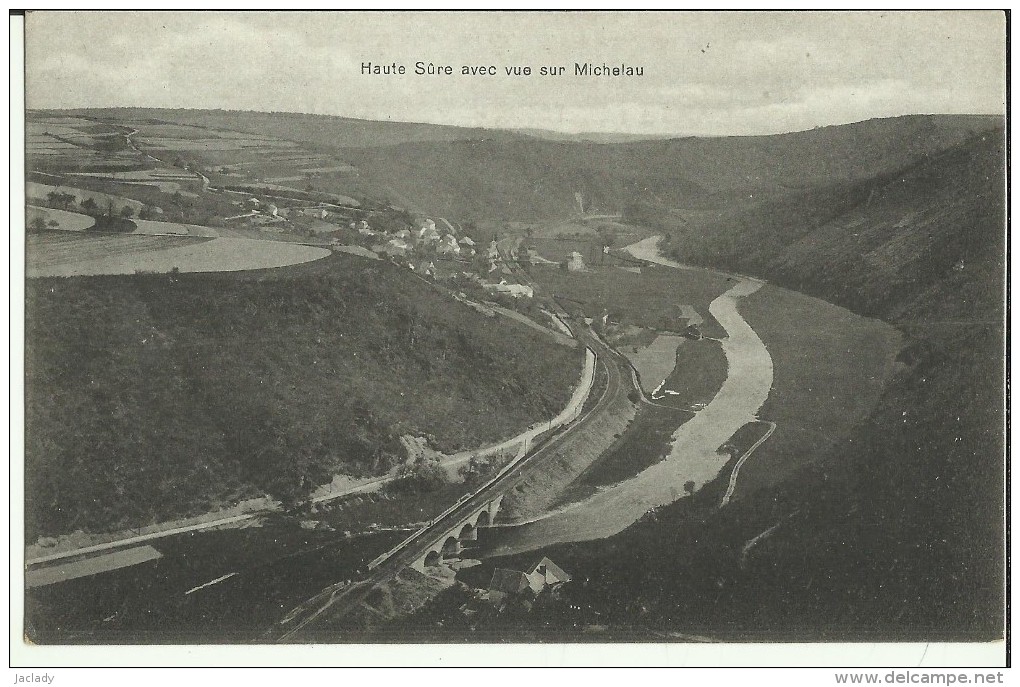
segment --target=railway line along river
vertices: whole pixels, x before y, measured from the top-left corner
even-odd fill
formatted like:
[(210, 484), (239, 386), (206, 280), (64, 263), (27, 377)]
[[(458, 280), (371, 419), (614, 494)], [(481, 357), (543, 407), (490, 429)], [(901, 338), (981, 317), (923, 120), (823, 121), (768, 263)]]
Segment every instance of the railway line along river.
[[(764, 283), (754, 279), (734, 276), (735, 285), (711, 302), (709, 310), (728, 335), (721, 341), (727, 363), (727, 377), (711, 402), (673, 433), (668, 457), (627, 480), (606, 488), (587, 499), (520, 526), (505, 529), (492, 553), (502, 555), (525, 551), (540, 545), (605, 538), (625, 529), (650, 509), (673, 502), (684, 494), (683, 484), (693, 480), (696, 489), (715, 478), (731, 457), (716, 452), (741, 426), (756, 419), (756, 414), (768, 397), (773, 381), (773, 363), (765, 344), (739, 313), (738, 306), (741, 299), (757, 291)], [(629, 252), (639, 258), (680, 269), (690, 269), (657, 255), (655, 236), (628, 247)]]

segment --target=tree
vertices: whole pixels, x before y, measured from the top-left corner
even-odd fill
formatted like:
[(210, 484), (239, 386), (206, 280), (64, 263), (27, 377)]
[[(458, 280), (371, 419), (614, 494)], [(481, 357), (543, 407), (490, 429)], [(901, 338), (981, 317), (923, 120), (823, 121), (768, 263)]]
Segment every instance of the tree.
[(131, 218), (133, 214), (133, 210), (130, 206), (126, 205), (122, 208), (120, 213), (122, 217), (127, 218)]
[(82, 210), (87, 214), (92, 215), (98, 214), (99, 207), (93, 198), (90, 197), (83, 200), (80, 205)]
[(684, 483), (683, 487), (685, 492), (689, 495), (693, 495), (696, 484), (693, 480), (689, 480)]
[(59, 192), (55, 190), (48, 193), (46, 197), (51, 207), (57, 207), (63, 209), (67, 209), (73, 205), (75, 198), (73, 194)]
[(419, 494), (433, 491), (447, 484), (447, 475), (445, 470), (440, 464), (437, 458), (420, 455), (412, 462), (406, 463), (400, 468), (397, 478), (387, 485), (387, 491), (394, 493), (404, 493)]
[(33, 231), (42, 231), (46, 229), (46, 222), (42, 216), (36, 216), (29, 224), (29, 229)]

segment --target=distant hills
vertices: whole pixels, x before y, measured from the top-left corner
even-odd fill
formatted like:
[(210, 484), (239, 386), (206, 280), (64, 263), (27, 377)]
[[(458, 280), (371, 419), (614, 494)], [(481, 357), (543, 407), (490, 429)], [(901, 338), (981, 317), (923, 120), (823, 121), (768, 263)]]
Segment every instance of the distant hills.
[(757, 202), (840, 183), (857, 182), (897, 170), (1003, 124), (1000, 117), (971, 115), (913, 115), (769, 136), (658, 138), (589, 134), (570, 135), (529, 129), (512, 131), (285, 113), (121, 108), (74, 112), (105, 119), (161, 121), (277, 137), (296, 141), (311, 150), (334, 152), (358, 169), (357, 187), (414, 211), (459, 219), (534, 220), (568, 216), (576, 212), (575, 193), (582, 193), (589, 212), (618, 213), (635, 204), (648, 203), (669, 211), (699, 211), (732, 207), (734, 203)]

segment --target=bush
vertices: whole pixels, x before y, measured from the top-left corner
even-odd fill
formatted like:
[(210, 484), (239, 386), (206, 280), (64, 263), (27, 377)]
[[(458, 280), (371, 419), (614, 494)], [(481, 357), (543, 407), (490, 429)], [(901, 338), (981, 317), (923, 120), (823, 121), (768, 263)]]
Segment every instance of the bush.
[(419, 494), (434, 491), (446, 485), (448, 481), (446, 472), (440, 464), (438, 459), (424, 456), (420, 456), (411, 463), (405, 464), (398, 473), (398, 477), (387, 485), (386, 492), (390, 494)]

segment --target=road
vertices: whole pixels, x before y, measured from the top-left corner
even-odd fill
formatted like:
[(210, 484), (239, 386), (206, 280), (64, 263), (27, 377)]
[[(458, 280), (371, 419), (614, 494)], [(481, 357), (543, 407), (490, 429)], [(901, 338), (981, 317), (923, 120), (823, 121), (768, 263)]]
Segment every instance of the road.
[(468, 515), (495, 497), (509, 490), (531, 471), (556, 455), (556, 451), (567, 438), (585, 430), (586, 426), (600, 417), (620, 395), (625, 395), (631, 390), (629, 366), (588, 330), (580, 330), (578, 335), (582, 342), (593, 349), (598, 357), (598, 365), (607, 372), (607, 384), (594, 404), (576, 420), (566, 426), (531, 452), (511, 469), (484, 486), (462, 504), (407, 541), (372, 572), (347, 587), (331, 586), (297, 608), (271, 633), (269, 638), (285, 642), (329, 639), (327, 631), (315, 629), (325, 620), (335, 620), (354, 609), (377, 587), (389, 581), (428, 551), (436, 541), (457, 525)]
[(766, 421), (770, 427), (744, 454), (737, 462), (730, 476), (727, 489), (720, 503), (720, 508), (725, 507), (730, 501), (735, 490), (737, 483), (740, 470), (744, 464), (761, 444), (770, 437), (777, 427), (776, 422)]

